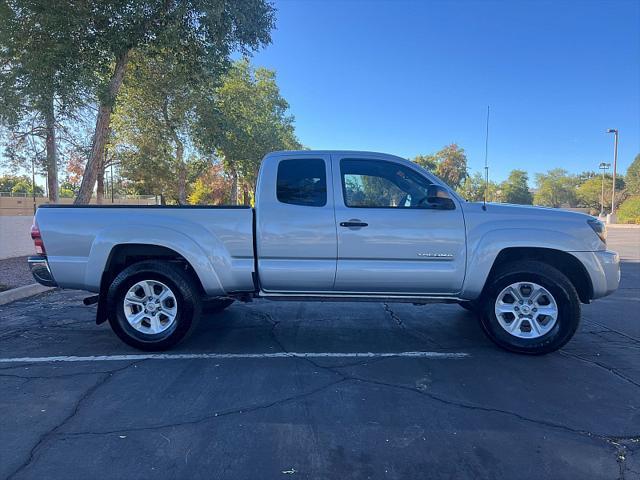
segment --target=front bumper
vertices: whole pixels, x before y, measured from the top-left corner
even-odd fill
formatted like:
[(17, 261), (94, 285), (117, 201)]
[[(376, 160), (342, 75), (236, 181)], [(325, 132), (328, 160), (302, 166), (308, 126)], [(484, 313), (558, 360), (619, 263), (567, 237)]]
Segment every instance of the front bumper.
[(618, 288), (620, 280), (620, 260), (617, 252), (605, 250), (590, 252), (570, 252), (581, 261), (590, 277), (593, 288), (592, 299), (600, 298), (608, 295), (612, 293)]
[(52, 287), (58, 286), (57, 285), (49, 268), (48, 262), (46, 257), (42, 256), (33, 256), (28, 258), (28, 262), (31, 273), (35, 280), (42, 285)]
[[(613, 251), (606, 250), (595, 252), (602, 270), (604, 277), (602, 296), (608, 295), (614, 292), (618, 288), (621, 278), (620, 265), (620, 261), (618, 253)], [(596, 298), (594, 291), (594, 298)]]

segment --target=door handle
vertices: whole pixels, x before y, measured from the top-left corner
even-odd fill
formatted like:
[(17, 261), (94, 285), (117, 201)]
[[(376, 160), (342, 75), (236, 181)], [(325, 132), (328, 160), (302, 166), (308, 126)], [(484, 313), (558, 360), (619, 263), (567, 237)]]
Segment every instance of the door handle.
[(341, 222), (340, 225), (342, 227), (367, 227), (368, 223), (357, 221), (348, 221), (346, 222)]

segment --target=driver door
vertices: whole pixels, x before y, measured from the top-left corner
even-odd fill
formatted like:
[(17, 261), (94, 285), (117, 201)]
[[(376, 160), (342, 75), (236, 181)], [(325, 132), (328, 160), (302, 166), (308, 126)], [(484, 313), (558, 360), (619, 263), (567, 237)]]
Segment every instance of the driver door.
[(465, 272), (465, 231), (462, 213), (458, 202), (454, 199), (455, 209), (438, 209), (426, 204), (428, 187), (433, 184), (418, 168), (394, 158), (368, 158), (352, 154), (332, 155), (338, 250), (337, 268), (334, 288), (336, 292), (391, 294), (395, 295), (414, 294), (453, 295), (461, 290)]

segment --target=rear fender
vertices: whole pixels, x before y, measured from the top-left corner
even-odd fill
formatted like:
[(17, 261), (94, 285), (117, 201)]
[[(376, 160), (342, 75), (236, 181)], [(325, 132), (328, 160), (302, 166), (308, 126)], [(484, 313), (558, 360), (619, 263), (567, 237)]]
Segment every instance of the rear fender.
[(85, 284), (90, 291), (99, 292), (102, 276), (113, 248), (118, 245), (133, 244), (152, 245), (164, 247), (173, 250), (187, 261), (196, 273), (206, 294), (215, 296), (225, 294), (222, 282), (216, 271), (231, 271), (231, 257), (220, 241), (203, 228), (190, 224), (184, 232), (170, 228), (151, 225), (132, 225), (124, 224), (104, 229), (97, 234), (92, 245), (85, 273)]

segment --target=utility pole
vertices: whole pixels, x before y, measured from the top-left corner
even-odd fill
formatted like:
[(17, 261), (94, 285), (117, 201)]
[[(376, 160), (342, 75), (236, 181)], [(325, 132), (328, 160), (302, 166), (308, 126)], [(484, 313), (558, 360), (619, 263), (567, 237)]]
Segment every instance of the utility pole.
[(612, 203), (611, 208), (610, 223), (616, 223), (615, 216), (615, 204), (616, 182), (617, 161), (618, 149), (619, 133), (617, 129), (608, 129), (606, 133), (614, 133), (614, 155), (613, 172), (612, 195)]
[(605, 171), (610, 168), (611, 164), (607, 163), (601, 162), (599, 166), (602, 172), (601, 198), (601, 204), (600, 217), (604, 216), (604, 189)]

